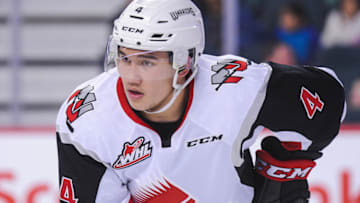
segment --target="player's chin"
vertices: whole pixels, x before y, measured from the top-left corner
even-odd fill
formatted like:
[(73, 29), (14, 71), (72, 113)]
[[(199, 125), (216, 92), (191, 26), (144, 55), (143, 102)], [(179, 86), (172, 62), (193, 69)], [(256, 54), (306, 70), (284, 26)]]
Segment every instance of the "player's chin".
[(145, 111), (147, 109), (145, 105), (141, 104), (142, 103), (138, 101), (134, 101), (128, 100), (129, 104), (131, 107), (133, 109), (137, 111)]
[(128, 98), (128, 102), (131, 108), (137, 111), (147, 111), (151, 112), (156, 111), (162, 107), (163, 106), (159, 104), (155, 105), (154, 102), (148, 102), (148, 98), (146, 97), (144, 97), (141, 99), (132, 100), (131, 98)]

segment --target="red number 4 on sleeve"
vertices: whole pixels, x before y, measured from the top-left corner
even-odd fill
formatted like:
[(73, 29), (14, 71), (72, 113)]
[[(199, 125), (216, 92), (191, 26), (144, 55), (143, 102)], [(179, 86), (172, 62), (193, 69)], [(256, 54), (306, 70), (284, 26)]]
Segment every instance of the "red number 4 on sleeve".
[(312, 119), (316, 112), (316, 110), (320, 111), (321, 112), (324, 106), (324, 103), (316, 92), (314, 96), (308, 89), (307, 89), (304, 87), (301, 88), (301, 93), (300, 97), (303, 104), (307, 113), (308, 118), (311, 119)]
[(75, 198), (74, 188), (72, 183), (72, 179), (64, 177), (62, 177), (60, 188), (60, 200), (65, 202), (68, 203), (77, 203), (78, 201), (79, 200)]

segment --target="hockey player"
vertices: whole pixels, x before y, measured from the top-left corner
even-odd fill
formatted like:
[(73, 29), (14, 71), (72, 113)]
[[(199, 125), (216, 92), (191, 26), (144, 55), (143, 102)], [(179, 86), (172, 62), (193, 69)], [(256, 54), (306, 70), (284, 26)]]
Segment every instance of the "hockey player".
[[(273, 63), (258, 64), (244, 58), (230, 55), (216, 57), (204, 54), (204, 29), (200, 10), (189, 0), (134, 0), (114, 23), (113, 33), (108, 45), (107, 71), (77, 87), (61, 107), (57, 120), (57, 136), (59, 163), (60, 202), (75, 203), (85, 203), (96, 202), (105, 203), (152, 202), (187, 203), (202, 202), (206, 203), (273, 202), (306, 202), (310, 196), (306, 178), (315, 164), (314, 160), (321, 156), (321, 150), (329, 144), (337, 134), (344, 114), (344, 92), (341, 83), (330, 69), (311, 67), (290, 67)], [(264, 127), (273, 133), (262, 141), (262, 149), (258, 150), (255, 158), (250, 155), (249, 148)]]

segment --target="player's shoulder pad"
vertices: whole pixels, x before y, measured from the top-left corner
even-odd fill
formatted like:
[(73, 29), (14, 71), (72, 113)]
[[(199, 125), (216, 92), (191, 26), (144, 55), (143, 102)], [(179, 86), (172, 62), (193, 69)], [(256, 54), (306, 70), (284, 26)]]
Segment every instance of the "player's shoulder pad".
[(272, 86), (283, 87), (275, 90), (281, 91), (288, 90), (288, 89), (292, 90), (296, 89), (300, 86), (312, 86), (315, 88), (319, 88), (326, 87), (335, 91), (334, 94), (338, 94), (339, 98), (342, 98), (344, 93), (344, 88), (342, 83), (335, 73), (332, 69), (326, 67), (306, 66), (307, 65), (299, 66), (292, 66), (269, 62), (268, 64), (272, 67), (273, 71), (269, 83), (269, 88)]
[[(271, 67), (267, 64), (258, 64), (250, 61), (245, 58), (233, 55), (217, 56), (203, 55), (199, 60), (199, 71), (195, 82), (194, 91), (196, 93), (196, 97), (202, 99), (196, 99), (192, 105), (194, 114), (191, 118), (207, 125), (209, 121), (208, 119), (203, 119), (205, 114), (209, 115), (208, 118), (221, 114), (222, 115), (230, 115), (239, 118), (247, 114), (251, 110), (251, 114), (256, 116), (259, 109), (263, 101), (267, 83), (271, 74)], [(242, 112), (240, 117), (238, 112)], [(200, 109), (198, 111), (193, 109)]]
[(273, 70), (267, 87), (267, 91), (264, 103), (258, 118), (258, 124), (262, 125), (274, 131), (292, 130), (301, 133), (313, 141), (315, 148), (320, 149), (326, 145), (337, 135), (340, 125), (345, 113), (345, 102), (344, 89), (340, 81), (336, 76), (334, 72), (327, 68), (320, 68), (308, 66), (290, 66), (273, 63), (269, 63)]
[(216, 91), (216, 95), (221, 97), (235, 92), (244, 91), (249, 93), (254, 92), (258, 89), (260, 91), (265, 87), (272, 70), (271, 65), (264, 63), (258, 64), (246, 58), (238, 56), (232, 55), (215, 56), (209, 55), (202, 55), (199, 60), (199, 72), (197, 78), (198, 83), (201, 83), (202, 87), (206, 86), (211, 90), (212, 89)]
[(217, 58), (221, 60), (231, 59), (235, 59), (241, 61), (247, 62), (250, 61), (249, 59), (239, 56), (228, 54), (224, 55), (222, 55)]
[(85, 139), (96, 139), (94, 136), (94, 132), (104, 124), (106, 124), (105, 117), (109, 116), (106, 112), (113, 112), (108, 110), (113, 107), (113, 102), (117, 101), (116, 88), (118, 77), (116, 70), (113, 70), (109, 72), (105, 72), (90, 80), (85, 82), (77, 87), (75, 89), (67, 98), (61, 106), (57, 116), (56, 125), (57, 131), (63, 139), (65, 134), (66, 136), (67, 142), (71, 143), (74, 139), (79, 140)]
[(249, 64), (255, 64), (255, 63), (248, 59), (243, 57), (229, 54), (225, 55), (217, 56), (205, 54), (204, 54), (199, 58), (201, 58), (200, 63), (204, 64), (203, 65), (207, 64), (209, 65), (213, 65), (217, 63), (221, 63), (235, 61), (233, 60), (245, 62)]

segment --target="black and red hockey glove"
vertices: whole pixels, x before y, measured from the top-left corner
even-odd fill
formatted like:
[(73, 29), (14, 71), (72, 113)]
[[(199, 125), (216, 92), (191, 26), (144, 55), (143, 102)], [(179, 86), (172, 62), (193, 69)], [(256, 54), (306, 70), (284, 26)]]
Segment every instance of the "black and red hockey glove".
[(256, 152), (256, 160), (255, 169), (256, 173), (255, 178), (255, 193), (253, 201), (255, 203), (303, 203), (307, 202), (310, 195), (308, 186), (307, 177), (316, 164), (315, 164), (314, 160), (322, 156), (321, 152), (301, 151), (301, 143), (291, 142), (282, 142), (272, 135), (263, 139), (261, 145), (262, 149)]

